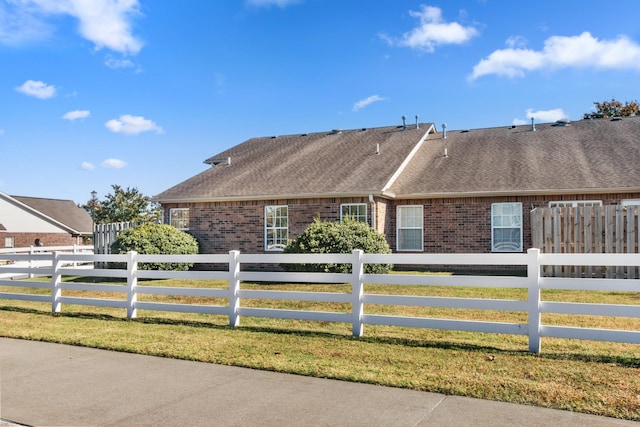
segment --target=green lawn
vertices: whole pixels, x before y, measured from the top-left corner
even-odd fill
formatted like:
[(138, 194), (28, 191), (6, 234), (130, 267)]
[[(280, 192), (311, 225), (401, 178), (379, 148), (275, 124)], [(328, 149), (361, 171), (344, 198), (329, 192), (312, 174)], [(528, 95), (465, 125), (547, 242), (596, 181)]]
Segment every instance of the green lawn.
[[(542, 338), (542, 354), (529, 354), (527, 337), (519, 336), (365, 325), (363, 338), (351, 337), (351, 324), (241, 317), (241, 327), (230, 328), (226, 316), (140, 311), (137, 319), (127, 321), (124, 309), (63, 305), (61, 314), (52, 314), (50, 304), (0, 300), (0, 336), (40, 340), (200, 361), (391, 386), (562, 409), (640, 421), (640, 345)], [(526, 299), (526, 290), (510, 289), (365, 285), (366, 293), (377, 293), (508, 299)], [(406, 307), (366, 306), (364, 312), (386, 314), (526, 323), (526, 313)], [(591, 302), (618, 304), (640, 304), (640, 293), (565, 291), (543, 291), (543, 300)], [(543, 324), (584, 325), (598, 328), (640, 330), (640, 319), (558, 315), (543, 315)], [(349, 304), (245, 300), (241, 306), (350, 312)], [(264, 284), (242, 283), (242, 289), (301, 290), (328, 292), (350, 292), (350, 285)], [(225, 299), (139, 295), (141, 301), (227, 305)], [(225, 282), (165, 280), (144, 282), (140, 285), (188, 287), (227, 287)], [(76, 291), (63, 291), (63, 295), (88, 295), (105, 298), (119, 296)], [(0, 292), (37, 292), (31, 289), (0, 288)]]

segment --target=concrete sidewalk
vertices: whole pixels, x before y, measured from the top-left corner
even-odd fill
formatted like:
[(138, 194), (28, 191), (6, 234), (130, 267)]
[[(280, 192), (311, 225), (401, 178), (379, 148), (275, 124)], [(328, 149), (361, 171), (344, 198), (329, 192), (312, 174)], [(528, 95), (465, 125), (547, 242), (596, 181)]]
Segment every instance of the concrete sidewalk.
[(24, 425), (51, 426), (55, 425), (74, 426), (304, 426), (638, 426), (638, 423), (562, 411), (400, 389), (261, 371), (248, 369), (55, 344), (0, 338), (0, 419)]

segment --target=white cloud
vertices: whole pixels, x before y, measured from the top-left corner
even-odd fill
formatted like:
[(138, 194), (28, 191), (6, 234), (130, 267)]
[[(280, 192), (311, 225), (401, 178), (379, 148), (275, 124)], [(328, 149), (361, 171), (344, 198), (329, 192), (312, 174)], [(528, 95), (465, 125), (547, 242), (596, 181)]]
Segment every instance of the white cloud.
[(49, 38), (53, 31), (53, 28), (42, 20), (34, 10), (34, 7), (25, 3), (9, 2), (11, 3), (0, 2), (0, 44), (12, 46), (20, 45), (28, 42)]
[(90, 116), (90, 111), (88, 110), (75, 110), (65, 113), (62, 117), (62, 119), (70, 120), (71, 121), (79, 119), (83, 119), (86, 118)]
[(535, 111), (532, 109), (526, 109), (526, 116), (528, 120), (518, 119), (514, 119), (513, 124), (516, 125), (521, 125), (530, 124), (533, 117), (535, 123), (548, 123), (555, 122), (559, 120), (568, 120), (568, 115), (560, 108), (549, 110), (541, 110)]
[(109, 158), (102, 162), (101, 165), (104, 168), (110, 168), (119, 169), (123, 168), (127, 166), (127, 163), (121, 160), (113, 158)]
[(93, 163), (87, 162), (86, 161), (81, 163), (81, 168), (85, 170), (91, 170), (95, 169), (95, 165)]
[(397, 45), (422, 50), (429, 52), (433, 52), (438, 45), (456, 44), (461, 44), (478, 35), (478, 30), (471, 26), (464, 26), (456, 22), (445, 22), (442, 17), (442, 10), (437, 7), (421, 5), (421, 11), (409, 11), (412, 17), (419, 19), (420, 24), (409, 32), (403, 34), (400, 39), (395, 39), (383, 34), (379, 36), (392, 45)]
[(121, 133), (129, 135), (136, 135), (142, 133), (142, 132), (153, 131), (158, 134), (165, 133), (162, 128), (152, 121), (140, 116), (123, 115), (116, 119), (112, 119), (105, 123), (105, 126), (114, 133)]
[(377, 95), (374, 95), (367, 98), (360, 100), (353, 105), (352, 111), (357, 111), (375, 102), (377, 102), (385, 100), (386, 99)]
[(47, 84), (41, 81), (28, 80), (20, 86), (15, 88), (15, 90), (26, 95), (36, 97), (42, 99), (47, 99), (55, 96), (56, 90), (55, 86)]
[(111, 55), (107, 55), (104, 62), (106, 66), (112, 69), (134, 68), (136, 73), (142, 72), (142, 68), (131, 60), (123, 58), (115, 58)]
[(78, 31), (82, 37), (92, 42), (97, 50), (105, 48), (125, 54), (137, 54), (143, 46), (142, 41), (132, 34), (132, 22), (133, 18), (140, 15), (138, 0), (23, 0), (10, 2), (5, 6), (0, 5), (0, 35), (15, 33), (11, 36), (14, 44), (29, 40), (48, 38), (52, 32), (52, 27), (47, 22), (47, 18), (57, 15), (66, 15), (78, 19)]
[(302, 2), (302, 0), (246, 0), (246, 4), (250, 6), (259, 7), (265, 7), (276, 6), (282, 8), (292, 5), (297, 4)]
[(634, 42), (625, 36), (621, 36), (614, 40), (600, 40), (594, 37), (588, 32), (584, 32), (578, 36), (554, 36), (547, 39), (541, 52), (522, 48), (512, 48), (497, 50), (474, 66), (470, 79), (474, 80), (482, 76), (493, 74), (510, 77), (523, 77), (528, 72), (540, 70), (568, 68), (623, 69), (640, 70), (640, 45)]

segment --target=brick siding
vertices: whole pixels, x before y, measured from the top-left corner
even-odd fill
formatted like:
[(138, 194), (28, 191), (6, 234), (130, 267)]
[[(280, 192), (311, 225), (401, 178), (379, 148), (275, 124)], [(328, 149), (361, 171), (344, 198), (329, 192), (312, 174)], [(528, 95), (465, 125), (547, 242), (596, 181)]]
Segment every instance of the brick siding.
[[(396, 251), (396, 207), (400, 205), (423, 205), (424, 227), (424, 253), (491, 253), (491, 205), (495, 203), (522, 202), (523, 220), (523, 250), (532, 247), (531, 239), (530, 210), (537, 207), (547, 207), (550, 201), (601, 200), (604, 205), (619, 204), (622, 199), (640, 199), (640, 193), (627, 194), (604, 194), (549, 196), (525, 196), (398, 200), (376, 199), (376, 229), (385, 234), (392, 250)], [(170, 208), (189, 208), (190, 224), (189, 232), (199, 241), (201, 253), (224, 253), (233, 250), (250, 253), (260, 253), (265, 251), (264, 232), (264, 206), (288, 205), (289, 238), (294, 239), (316, 218), (328, 221), (337, 221), (340, 217), (340, 205), (344, 203), (367, 203), (368, 222), (371, 223), (372, 210), (367, 197), (349, 198), (300, 199), (168, 204), (163, 205), (164, 215), (168, 222)]]
[(0, 232), (0, 248), (5, 248), (5, 237), (13, 237), (14, 241), (14, 247), (19, 248), (34, 246), (37, 238), (43, 246), (68, 246), (76, 244), (83, 244), (82, 239), (67, 233), (18, 233), (4, 232)]

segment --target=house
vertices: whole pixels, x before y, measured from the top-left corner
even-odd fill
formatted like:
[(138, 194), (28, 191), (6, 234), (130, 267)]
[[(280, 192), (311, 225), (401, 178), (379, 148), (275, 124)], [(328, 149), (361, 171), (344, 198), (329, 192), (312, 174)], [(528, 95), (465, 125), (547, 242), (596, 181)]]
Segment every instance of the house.
[(154, 197), (162, 205), (165, 221), (197, 237), (203, 253), (220, 253), (235, 249), (252, 253), (280, 250), (316, 218), (333, 221), (348, 215), (367, 222), (386, 237), (393, 252), (459, 253), (523, 252), (532, 245), (529, 212), (536, 207), (578, 206), (640, 203), (640, 117), (584, 120), (467, 130), (438, 129), (431, 123), (253, 138), (204, 161), (212, 167)]
[(89, 239), (92, 235), (93, 224), (91, 218), (87, 212), (70, 200), (65, 200), (16, 196), (10, 196), (0, 192), (0, 248), (39, 246), (51, 246), (83, 244), (83, 239)]

